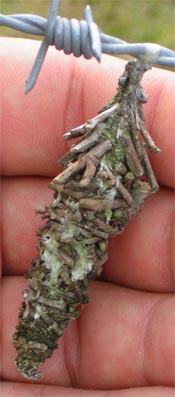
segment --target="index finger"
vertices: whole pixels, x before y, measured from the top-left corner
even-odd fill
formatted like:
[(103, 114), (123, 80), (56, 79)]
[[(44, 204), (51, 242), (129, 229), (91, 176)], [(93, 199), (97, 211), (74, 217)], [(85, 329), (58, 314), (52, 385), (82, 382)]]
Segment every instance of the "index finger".
[[(34, 89), (29, 95), (24, 96), (25, 81), (29, 73), (38, 49), (39, 43), (30, 40), (18, 39), (1, 39), (0, 43), (1, 55), (1, 73), (0, 77), (2, 89), (2, 109), (1, 120), (3, 139), (2, 167), (4, 175), (45, 175), (52, 176), (57, 173), (56, 164), (58, 159), (69, 147), (70, 143), (65, 142), (62, 136), (67, 131), (93, 117), (100, 108), (114, 95), (118, 78), (124, 68), (124, 61), (108, 56), (103, 56), (100, 66), (95, 60), (76, 59), (72, 56), (68, 56), (51, 48), (44, 63), (40, 76)], [(146, 73), (143, 82), (149, 100), (145, 108), (146, 122), (152, 136), (161, 150), (161, 154), (150, 157), (159, 183), (172, 187), (174, 182), (172, 165), (174, 156), (173, 140), (174, 134), (174, 122), (175, 77), (173, 72), (155, 69)]]

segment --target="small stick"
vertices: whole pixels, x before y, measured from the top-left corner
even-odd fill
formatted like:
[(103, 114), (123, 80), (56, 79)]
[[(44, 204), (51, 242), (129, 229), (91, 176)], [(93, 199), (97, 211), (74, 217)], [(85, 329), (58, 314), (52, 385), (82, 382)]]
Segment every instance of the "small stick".
[(122, 196), (128, 205), (132, 205), (133, 203), (133, 198), (131, 194), (129, 192), (121, 182), (119, 178), (117, 178), (116, 186), (118, 191), (119, 191)]
[[(80, 153), (82, 153), (86, 152), (86, 151), (97, 143), (99, 139), (99, 135), (101, 131), (97, 131), (97, 130), (90, 135), (89, 135), (78, 144), (72, 147), (69, 152), (60, 159), (58, 164), (61, 165), (65, 165), (70, 161), (77, 155)], [(103, 130), (103, 127), (102, 128)]]
[[(159, 186), (158, 185), (157, 181), (154, 174), (152, 167), (146, 152), (144, 143), (142, 141), (141, 143), (142, 147), (143, 159), (142, 163), (143, 163), (146, 173), (152, 189), (155, 191), (157, 191)], [(158, 150), (159, 152), (159, 149)]]
[(99, 160), (94, 156), (90, 156), (87, 161), (86, 168), (83, 177), (80, 182), (80, 186), (83, 187), (87, 187), (89, 185), (93, 178), (97, 170), (97, 167), (99, 163)]
[(117, 199), (112, 201), (112, 203), (110, 199), (101, 199), (85, 198), (81, 198), (79, 202), (80, 208), (83, 208), (88, 210), (92, 210), (95, 212), (101, 212), (109, 208), (109, 206), (113, 209), (122, 208), (126, 206), (126, 203), (121, 199)]
[(65, 183), (76, 173), (82, 170), (87, 164), (87, 162), (89, 158), (91, 155), (96, 157), (98, 159), (102, 157), (112, 146), (111, 142), (109, 141), (104, 141), (96, 146), (96, 147), (87, 153), (84, 157), (80, 157), (80, 159), (74, 163), (72, 164), (64, 171), (55, 178), (53, 180), (54, 183), (61, 184)]
[(97, 126), (100, 123), (105, 121), (116, 112), (119, 108), (119, 104), (117, 103), (115, 103), (115, 104), (106, 110), (102, 113), (99, 114), (93, 118), (89, 120), (85, 123), (73, 129), (69, 132), (64, 134), (64, 138), (67, 140), (87, 134), (91, 133)]
[(149, 148), (156, 153), (160, 152), (160, 150), (155, 144), (153, 140), (149, 134), (143, 122), (141, 120), (140, 122), (140, 131), (148, 147)]
[(121, 134), (123, 135), (119, 138), (122, 142), (125, 149), (125, 156), (127, 164), (129, 168), (137, 178), (143, 175), (143, 169), (139, 159), (136, 151), (133, 144), (131, 137), (129, 135)]

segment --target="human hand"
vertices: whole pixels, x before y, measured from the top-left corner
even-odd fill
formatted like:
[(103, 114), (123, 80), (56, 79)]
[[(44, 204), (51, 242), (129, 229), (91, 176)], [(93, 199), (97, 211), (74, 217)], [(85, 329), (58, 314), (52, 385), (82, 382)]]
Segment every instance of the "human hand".
[(103, 55), (101, 66), (94, 60), (76, 59), (50, 49), (35, 87), (29, 95), (24, 96), (25, 81), (31, 68), (39, 43), (28, 40), (1, 39), (0, 46), (1, 56), (0, 61), (1, 73), (2, 105), (1, 120), (3, 149), (2, 154), (2, 188), (3, 198), (2, 225), (3, 231), (2, 250), (3, 256), (2, 303), (2, 316), (4, 323), (2, 342), (2, 397), (66, 396), (97, 397), (109, 396), (127, 397), (134, 396), (169, 397), (173, 396), (174, 373), (173, 318), (174, 305), (172, 293), (173, 289), (173, 201), (174, 117), (175, 77), (172, 72), (154, 69), (146, 73), (142, 81), (149, 99), (145, 107), (146, 123), (156, 143), (162, 151), (159, 155), (149, 155), (160, 186), (160, 191), (147, 200), (141, 213), (129, 225), (123, 234), (110, 241), (109, 246), (109, 260), (104, 267), (103, 281), (93, 282), (89, 293), (90, 302), (82, 311), (80, 318), (71, 322), (63, 337), (59, 339), (59, 346), (52, 356), (42, 366), (43, 378), (35, 383), (26, 380), (17, 372), (14, 362), (16, 352), (12, 345), (12, 337), (15, 330), (20, 303), (22, 298), (21, 291), (27, 286), (23, 276), (36, 252), (37, 239), (34, 234), (41, 222), (34, 212), (34, 208), (48, 204), (52, 199), (53, 192), (47, 188), (51, 178), (58, 173), (57, 161), (72, 144), (63, 140), (63, 133), (93, 117), (96, 113), (114, 94), (117, 80), (124, 68), (124, 61)]

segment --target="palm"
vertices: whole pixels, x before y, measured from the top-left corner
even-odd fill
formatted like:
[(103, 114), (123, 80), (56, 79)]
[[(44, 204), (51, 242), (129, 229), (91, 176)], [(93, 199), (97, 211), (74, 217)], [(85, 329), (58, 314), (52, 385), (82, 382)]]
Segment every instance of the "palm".
[[(83, 310), (80, 318), (69, 325), (64, 337), (59, 340), (59, 348), (43, 366), (44, 378), (40, 381), (45, 384), (44, 395), (63, 395), (62, 385), (67, 396), (73, 396), (74, 390), (65, 388), (71, 385), (76, 388), (107, 390), (132, 389), (115, 392), (115, 396), (135, 396), (142, 391), (142, 395), (171, 396), (173, 392), (173, 334), (173, 298), (171, 294), (173, 287), (172, 270), (173, 180), (171, 163), (173, 157), (172, 104), (174, 76), (171, 72), (151, 71), (144, 80), (150, 100), (146, 108), (149, 129), (162, 150), (161, 154), (151, 159), (161, 187), (159, 192), (147, 201), (143, 210), (128, 227), (124, 234), (111, 241), (109, 245), (110, 258), (104, 269), (102, 281), (93, 283), (90, 292), (90, 303)], [(36, 49), (31, 41), (15, 43), (15, 56), (7, 48), (7, 40), (3, 40), (0, 48), (6, 49), (2, 58), (1, 82), (8, 81), (8, 86), (3, 89), (3, 112), (1, 121), (3, 134), (3, 214), (2, 218), (3, 232), (3, 258), (4, 266), (3, 289), (3, 315), (5, 319), (3, 342), (3, 355), (2, 376), (4, 380), (5, 396), (10, 394), (12, 382), (21, 382), (25, 381), (17, 372), (13, 362), (15, 354), (12, 344), (12, 335), (16, 326), (18, 308), (21, 300), (21, 291), (25, 288), (24, 271), (29, 267), (31, 260), (36, 254), (36, 242), (35, 231), (41, 223), (34, 213), (34, 208), (45, 205), (51, 201), (52, 193), (47, 187), (51, 177), (55, 175), (57, 159), (65, 152), (67, 144), (62, 139), (63, 133), (94, 115), (99, 108), (113, 95), (117, 75), (123, 70), (123, 62), (105, 56), (100, 68), (93, 60), (92, 63), (80, 60), (71, 62), (69, 57), (51, 52), (39, 82), (32, 94), (23, 97), (23, 83), (28, 72), (25, 66), (26, 54), (32, 54)], [(36, 385), (23, 383), (20, 390), (34, 394)], [(20, 74), (17, 65), (20, 57), (23, 66)], [(87, 389), (79, 395), (90, 396)], [(101, 392), (93, 392), (93, 396), (103, 396)], [(46, 82), (46, 77), (51, 69), (50, 80)], [(74, 82), (70, 86), (71, 76)], [(154, 113), (154, 105), (158, 106)], [(131, 391), (135, 386), (139, 389)], [(108, 66), (110, 58), (110, 70)]]

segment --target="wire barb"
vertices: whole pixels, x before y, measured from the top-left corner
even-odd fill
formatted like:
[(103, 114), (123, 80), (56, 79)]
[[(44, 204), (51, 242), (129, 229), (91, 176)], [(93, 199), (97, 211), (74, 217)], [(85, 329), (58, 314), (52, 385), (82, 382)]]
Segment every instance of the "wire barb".
[(25, 94), (26, 94), (31, 91), (36, 81), (40, 71), (49, 46), (53, 44), (54, 40), (54, 36), (55, 26), (58, 8), (59, 4), (59, 0), (51, 0), (50, 6), (49, 9), (48, 18), (45, 36), (43, 41), (41, 45), (36, 58), (27, 82), (26, 85)]
[(51, 0), (49, 8), (48, 19), (36, 15), (24, 14), (4, 15), (0, 13), (0, 26), (5, 26), (28, 34), (44, 36), (43, 40), (37, 55), (26, 85), (25, 93), (31, 91), (37, 79), (46, 55), (48, 49), (50, 45), (54, 45), (59, 50), (63, 50), (67, 54), (73, 53), (77, 57), (82, 55), (87, 59), (94, 57), (100, 62), (102, 53), (117, 55), (128, 55), (136, 58), (143, 63), (162, 67), (175, 68), (175, 52), (172, 50), (153, 43), (128, 43), (118, 38), (99, 32), (98, 26), (93, 20), (92, 10), (90, 6), (86, 6), (84, 12), (84, 20), (70, 19), (64, 18), (57, 16), (60, 0)]

